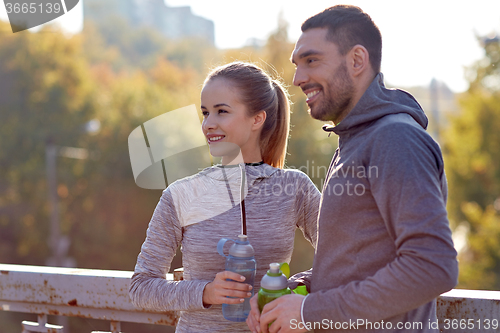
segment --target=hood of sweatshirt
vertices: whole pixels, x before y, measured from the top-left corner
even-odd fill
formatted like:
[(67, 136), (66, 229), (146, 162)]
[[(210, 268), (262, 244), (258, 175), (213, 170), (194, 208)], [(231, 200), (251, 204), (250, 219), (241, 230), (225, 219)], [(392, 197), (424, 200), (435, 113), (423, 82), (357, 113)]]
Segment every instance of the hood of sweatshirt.
[(389, 89), (385, 87), (382, 73), (379, 73), (375, 78), (356, 105), (344, 119), (336, 126), (325, 126), (325, 131), (332, 131), (341, 136), (345, 134), (360, 130), (368, 126), (373, 122), (385, 116), (390, 114), (407, 113), (425, 130), (428, 124), (428, 120), (422, 108), (412, 95), (400, 89)]
[(257, 165), (247, 165), (243, 164), (231, 165), (221, 166), (223, 165), (218, 165), (204, 169), (199, 174), (210, 178), (217, 181), (234, 183), (240, 184), (241, 180), (241, 168), (243, 168), (248, 182), (252, 184), (263, 179), (271, 177), (274, 173), (280, 170), (265, 163)]

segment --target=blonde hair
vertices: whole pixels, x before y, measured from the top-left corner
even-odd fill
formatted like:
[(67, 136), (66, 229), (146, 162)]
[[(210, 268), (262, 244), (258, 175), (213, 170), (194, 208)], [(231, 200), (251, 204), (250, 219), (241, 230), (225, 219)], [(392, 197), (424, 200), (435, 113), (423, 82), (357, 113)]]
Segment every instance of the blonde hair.
[(254, 64), (236, 61), (216, 68), (209, 73), (205, 81), (204, 85), (211, 80), (218, 78), (222, 78), (230, 80), (239, 91), (243, 103), (247, 106), (247, 110), (250, 117), (261, 111), (266, 111), (266, 119), (263, 126), (260, 137), (260, 148), (262, 157), (264, 162), (274, 167), (283, 168), (285, 160), (290, 126), (290, 103), (288, 93), (281, 83), (278, 79), (273, 79), (263, 70)]

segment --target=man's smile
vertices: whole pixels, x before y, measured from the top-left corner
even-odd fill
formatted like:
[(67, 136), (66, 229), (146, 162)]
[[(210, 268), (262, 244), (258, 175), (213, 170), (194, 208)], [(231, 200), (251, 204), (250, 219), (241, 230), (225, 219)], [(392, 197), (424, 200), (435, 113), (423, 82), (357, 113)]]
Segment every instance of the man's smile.
[(306, 103), (310, 104), (311, 103), (315, 100), (316, 100), (318, 96), (321, 91), (321, 89), (314, 89), (306, 94), (307, 97), (306, 102)]

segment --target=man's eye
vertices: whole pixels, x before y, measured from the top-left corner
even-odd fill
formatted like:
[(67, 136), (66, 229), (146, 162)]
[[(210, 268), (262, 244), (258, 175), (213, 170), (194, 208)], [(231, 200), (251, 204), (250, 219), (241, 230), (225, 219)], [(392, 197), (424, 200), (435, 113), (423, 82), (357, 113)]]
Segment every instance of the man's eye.
[(312, 59), (310, 58), (306, 60), (307, 63), (311, 63), (316, 61), (316, 59)]

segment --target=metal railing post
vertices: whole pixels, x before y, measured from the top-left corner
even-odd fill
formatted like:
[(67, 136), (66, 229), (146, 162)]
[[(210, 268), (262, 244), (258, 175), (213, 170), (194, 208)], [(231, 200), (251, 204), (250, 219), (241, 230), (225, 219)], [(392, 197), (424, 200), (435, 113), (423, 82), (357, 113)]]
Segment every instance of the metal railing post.
[(111, 333), (120, 333), (121, 331), (121, 323), (116, 321), (111, 321), (110, 325), (111, 327)]
[(56, 325), (52, 325), (47, 323), (47, 315), (43, 314), (38, 314), (38, 322), (22, 321), (22, 333), (63, 333), (63, 326)]

